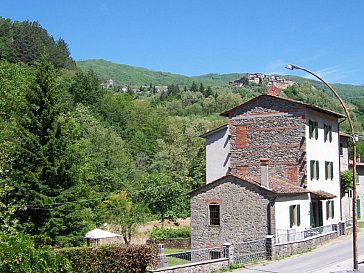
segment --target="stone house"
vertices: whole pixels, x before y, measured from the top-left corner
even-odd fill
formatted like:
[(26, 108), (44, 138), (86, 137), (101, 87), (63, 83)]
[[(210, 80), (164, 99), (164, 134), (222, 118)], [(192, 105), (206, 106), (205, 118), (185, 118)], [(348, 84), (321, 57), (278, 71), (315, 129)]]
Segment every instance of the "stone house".
[(280, 232), (303, 231), (313, 227), (318, 227), (340, 222), (339, 136), (338, 131), (338, 118), (344, 118), (341, 114), (295, 100), (263, 94), (223, 113), (229, 119), (227, 124), (202, 135), (206, 140), (206, 185), (191, 192), (191, 247), (195, 249), (215, 246), (224, 243), (236, 243), (249, 240), (259, 240), (270, 234), (278, 237)]

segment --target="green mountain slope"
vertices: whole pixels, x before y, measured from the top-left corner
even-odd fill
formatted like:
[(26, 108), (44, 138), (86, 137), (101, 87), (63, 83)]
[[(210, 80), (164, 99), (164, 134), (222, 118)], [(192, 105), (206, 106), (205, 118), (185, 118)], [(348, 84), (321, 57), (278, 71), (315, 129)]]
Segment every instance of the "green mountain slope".
[[(204, 86), (221, 86), (226, 85), (231, 81), (241, 78), (244, 74), (240, 73), (220, 74), (209, 74), (192, 77), (166, 72), (153, 71), (144, 68), (131, 66), (122, 64), (118, 64), (99, 59), (99, 60), (91, 59), (93, 60), (78, 61), (77, 66), (84, 71), (91, 69), (97, 74), (98, 74), (101, 80), (113, 79), (116, 85), (126, 85), (135, 86), (148, 85), (151, 83), (154, 85), (161, 85), (178, 84), (180, 87), (185, 86), (190, 86), (193, 81), (204, 83)], [(359, 86), (355, 85), (334, 83), (332, 85), (346, 101), (352, 101), (364, 97), (364, 86), (360, 85)], [(284, 75), (284, 77), (300, 83), (301, 82), (308, 81), (318, 89), (327, 89), (325, 85), (319, 81), (307, 79), (302, 77), (289, 75)]]
[[(332, 84), (330, 83), (333, 88), (338, 92), (343, 99), (347, 101), (351, 101), (362, 98), (364, 97), (364, 86), (362, 85), (356, 85), (346, 84), (334, 83)], [(306, 81), (308, 81), (314, 86), (318, 89), (328, 90), (328, 89), (322, 82), (301, 77), (297, 76), (285, 75), (283, 77), (287, 78), (299, 83)], [(332, 92), (328, 92), (329, 95)]]
[(129, 85), (133, 86), (148, 85), (151, 83), (157, 85), (168, 85), (173, 83), (183, 85), (188, 83), (192, 83), (192, 79), (186, 76), (164, 72), (159, 72), (148, 70), (148, 69), (121, 64), (116, 64), (108, 61), (102, 60), (88, 60), (76, 62), (78, 67), (83, 70), (87, 70), (91, 69), (97, 74), (98, 74), (101, 80), (113, 79), (116, 85)]
[(230, 81), (238, 79), (243, 75), (237, 73), (227, 74), (210, 74), (194, 77), (190, 77), (182, 75), (165, 72), (154, 71), (143, 68), (121, 64), (117, 64), (103, 60), (86, 60), (84, 61), (78, 61), (77, 66), (84, 71), (91, 69), (97, 74), (98, 74), (101, 80), (113, 79), (116, 85), (129, 85), (133, 86), (148, 85), (151, 83), (155, 85), (162, 85), (177, 84), (181, 86), (190, 86), (193, 81), (201, 82), (206, 86), (219, 86), (228, 84)]

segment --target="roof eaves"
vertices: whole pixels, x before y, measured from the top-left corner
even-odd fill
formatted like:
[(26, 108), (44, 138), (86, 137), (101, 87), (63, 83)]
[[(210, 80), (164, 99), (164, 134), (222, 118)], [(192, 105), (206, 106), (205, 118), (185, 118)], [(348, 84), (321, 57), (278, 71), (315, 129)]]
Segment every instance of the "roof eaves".
[(225, 124), (217, 128), (211, 130), (203, 134), (199, 135), (199, 137), (205, 138), (210, 135), (215, 133), (227, 127), (228, 125), (229, 124)]

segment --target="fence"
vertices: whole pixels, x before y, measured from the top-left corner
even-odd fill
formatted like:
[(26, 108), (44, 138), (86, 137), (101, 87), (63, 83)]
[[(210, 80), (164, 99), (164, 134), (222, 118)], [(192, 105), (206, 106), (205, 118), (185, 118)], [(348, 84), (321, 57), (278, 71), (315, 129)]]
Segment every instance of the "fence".
[(233, 257), (234, 263), (243, 264), (266, 259), (266, 241), (267, 240), (263, 239), (261, 240), (249, 241), (245, 242), (237, 243), (234, 244), (233, 253)]
[(307, 229), (303, 231), (297, 231), (294, 229), (290, 229), (284, 230), (278, 229), (276, 233), (276, 244), (286, 243), (299, 241), (302, 240), (319, 235), (325, 234), (329, 233), (333, 231), (337, 231), (337, 225), (335, 224), (330, 224), (330, 225), (318, 227), (317, 228)]
[(208, 248), (204, 249), (193, 250), (189, 251), (166, 254), (162, 252), (160, 255), (160, 263), (159, 267), (167, 267), (184, 265), (195, 262), (209, 261), (222, 258), (226, 258), (227, 254), (225, 249), (222, 245), (221, 247)]

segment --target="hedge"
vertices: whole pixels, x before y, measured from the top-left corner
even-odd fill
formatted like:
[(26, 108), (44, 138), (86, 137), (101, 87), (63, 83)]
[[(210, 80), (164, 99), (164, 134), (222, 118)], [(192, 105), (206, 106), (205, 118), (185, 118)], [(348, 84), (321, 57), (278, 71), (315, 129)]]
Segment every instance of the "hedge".
[(40, 273), (71, 273), (71, 266), (68, 260), (63, 257), (56, 254), (52, 247), (35, 248), (33, 241), (29, 236), (21, 234), (11, 234), (0, 233), (0, 273), (31, 273), (35, 272)]
[(94, 248), (89, 247), (77, 248), (71, 248), (58, 250), (58, 253), (69, 260), (72, 266), (73, 272), (86, 273), (114, 273), (118, 272), (135, 273), (142, 273), (146, 272), (148, 266), (152, 267), (156, 265), (159, 259), (158, 251), (155, 246), (138, 245), (127, 247), (117, 245), (112, 246), (106, 246)]
[(158, 228), (154, 227), (151, 231), (150, 234), (151, 238), (154, 239), (161, 239), (180, 238), (190, 238), (191, 234), (190, 228), (167, 229), (169, 228)]

